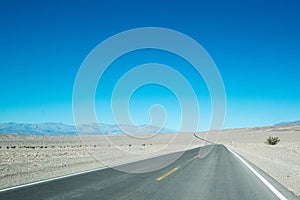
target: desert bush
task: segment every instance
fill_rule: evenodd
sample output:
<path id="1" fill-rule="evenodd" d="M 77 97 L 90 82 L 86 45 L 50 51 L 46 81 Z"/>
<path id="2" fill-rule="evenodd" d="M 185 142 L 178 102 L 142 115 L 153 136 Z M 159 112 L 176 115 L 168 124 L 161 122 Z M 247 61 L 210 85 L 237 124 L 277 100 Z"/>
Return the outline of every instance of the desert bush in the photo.
<path id="1" fill-rule="evenodd" d="M 280 141 L 279 137 L 275 137 L 269 136 L 269 138 L 267 140 L 267 144 L 271 145 L 275 145 Z"/>

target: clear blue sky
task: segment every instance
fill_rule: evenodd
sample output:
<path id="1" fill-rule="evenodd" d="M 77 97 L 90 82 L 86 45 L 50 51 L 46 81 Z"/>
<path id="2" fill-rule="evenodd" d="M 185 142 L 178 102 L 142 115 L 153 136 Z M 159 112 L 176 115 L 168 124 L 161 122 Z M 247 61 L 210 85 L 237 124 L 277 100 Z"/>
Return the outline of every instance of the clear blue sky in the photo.
<path id="1" fill-rule="evenodd" d="M 227 98 L 227 114 L 225 128 L 271 125 L 281 121 L 290 121 L 300 119 L 300 16 L 300 1 L 252 1 L 155 1 L 118 1 L 114 0 L 104 1 L 23 1 L 5 0 L 0 2 L 0 65 L 1 69 L 0 78 L 0 122 L 54 122 L 73 123 L 72 108 L 72 90 L 77 71 L 87 54 L 100 42 L 111 36 L 127 29 L 150 26 L 170 28 L 186 34 L 198 41 L 207 51 L 216 63 L 224 80 Z M 169 98 L 173 99 L 166 89 L 145 88 L 143 93 L 136 93 L 134 97 L 144 99 L 145 105 L 139 105 L 142 101 L 136 103 L 141 107 L 132 113 L 133 117 L 140 123 L 148 122 L 145 117 L 139 116 L 141 111 L 152 103 L 160 100 L 167 104 Z M 171 107 L 177 105 L 175 100 L 169 106 L 175 121 L 178 113 Z M 166 98 L 157 99 L 151 91 L 155 91 Z M 103 95 L 97 95 L 97 102 L 105 101 Z M 107 116 L 103 122 L 112 123 L 111 116 Z M 203 101 L 209 97 L 203 92 Z M 173 128 L 174 123 L 170 122 L 168 128 Z M 189 74 L 189 70 L 183 69 L 183 73 Z M 98 108 L 106 104 L 99 103 Z M 198 93 L 199 99 L 202 95 Z M 163 58 L 164 54 L 158 57 Z"/>

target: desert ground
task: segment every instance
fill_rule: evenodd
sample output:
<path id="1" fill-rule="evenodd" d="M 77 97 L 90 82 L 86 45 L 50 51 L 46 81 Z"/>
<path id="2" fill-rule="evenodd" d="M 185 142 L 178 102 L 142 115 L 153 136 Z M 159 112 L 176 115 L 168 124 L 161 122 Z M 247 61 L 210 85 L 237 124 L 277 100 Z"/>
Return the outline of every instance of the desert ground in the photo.
<path id="1" fill-rule="evenodd" d="M 208 144 L 193 137 L 193 133 L 180 133 L 179 135 L 173 134 L 118 136 L 89 135 L 79 136 L 44 136 L 12 134 L 0 134 L 0 188 L 5 188 L 26 183 L 99 168 L 103 168 L 148 158 L 172 152 L 180 151 Z M 198 133 L 199 136 L 218 143 L 224 144 L 269 174 L 275 179 L 297 195 L 300 196 L 300 125 L 289 125 L 291 126 L 235 129 L 223 130 L 221 135 L 216 131 Z M 278 136 L 281 140 L 277 145 L 273 146 L 266 144 L 266 139 L 270 136 Z"/>

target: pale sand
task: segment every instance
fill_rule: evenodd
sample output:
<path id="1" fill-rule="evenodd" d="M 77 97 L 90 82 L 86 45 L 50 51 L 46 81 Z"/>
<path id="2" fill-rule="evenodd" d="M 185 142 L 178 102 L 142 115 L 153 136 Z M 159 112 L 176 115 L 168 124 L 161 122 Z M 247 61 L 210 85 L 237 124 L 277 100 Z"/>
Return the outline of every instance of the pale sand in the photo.
<path id="1" fill-rule="evenodd" d="M 159 135 L 145 140 L 121 136 L 109 136 L 110 143 L 102 136 L 84 136 L 84 145 L 78 136 L 46 136 L 16 135 L 12 134 L 4 135 L 0 135 L 0 173 L 0 188 L 2 188 L 59 176 L 91 169 L 107 167 L 104 164 L 115 165 L 135 161 L 163 154 L 200 146 L 206 144 L 193 138 L 193 134 L 188 133 L 178 135 L 178 142 L 169 149 L 165 151 L 161 151 L 174 139 L 174 134 Z M 300 126 L 295 125 L 284 127 L 271 127 L 239 129 L 224 130 L 218 142 L 224 144 L 241 155 L 261 169 L 265 171 L 282 184 L 297 195 L 300 195 Z M 272 146 L 265 144 L 266 139 L 270 136 L 278 136 L 281 140 L 278 145 Z M 204 137 L 215 142 L 218 137 L 218 133 L 214 131 L 207 133 L 198 133 L 199 136 Z M 100 162 L 91 155 L 90 152 L 97 152 L 96 156 L 102 161 Z M 189 146 L 184 145 L 192 141 L 194 142 Z M 118 147 L 117 150 L 112 147 Z"/>

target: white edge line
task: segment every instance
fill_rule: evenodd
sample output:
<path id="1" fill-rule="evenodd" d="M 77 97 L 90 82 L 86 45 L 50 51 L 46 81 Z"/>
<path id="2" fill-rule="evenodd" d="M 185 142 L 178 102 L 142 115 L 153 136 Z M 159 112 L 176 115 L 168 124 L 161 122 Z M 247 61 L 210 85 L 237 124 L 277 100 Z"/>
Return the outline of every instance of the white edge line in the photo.
<path id="1" fill-rule="evenodd" d="M 252 167 L 243 159 L 237 154 L 229 148 L 227 146 L 226 148 L 233 154 L 244 164 L 250 169 L 250 171 L 254 173 L 268 188 L 281 200 L 287 200 L 287 198 L 282 194 L 272 185 L 261 175 Z"/>
<path id="2" fill-rule="evenodd" d="M 88 173 L 101 170 L 106 168 L 96 168 L 98 169 L 94 169 L 86 171 L 76 173 L 60 176 L 53 178 L 43 180 L 30 183 L 28 183 L 20 185 L 15 186 L 2 189 L 0 191 L 1 192 L 7 191 L 15 189 L 24 187 L 29 186 L 36 185 L 38 184 L 47 182 L 61 179 L 74 176 Z"/>

